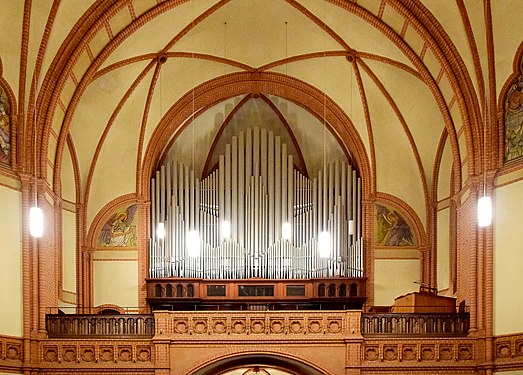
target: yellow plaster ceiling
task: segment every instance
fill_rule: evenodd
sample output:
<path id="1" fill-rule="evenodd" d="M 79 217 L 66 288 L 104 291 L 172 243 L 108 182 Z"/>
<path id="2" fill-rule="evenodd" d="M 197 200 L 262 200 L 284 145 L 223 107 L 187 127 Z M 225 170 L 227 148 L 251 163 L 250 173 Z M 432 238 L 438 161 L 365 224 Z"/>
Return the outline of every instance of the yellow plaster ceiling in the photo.
<path id="1" fill-rule="evenodd" d="M 136 177 L 152 149 L 154 161 L 176 159 L 177 151 L 186 152 L 188 135 L 182 135 L 183 123 L 192 116 L 187 113 L 181 119 L 172 112 L 190 106 L 186 100 L 202 85 L 210 92 L 213 80 L 233 80 L 248 71 L 253 83 L 265 69 L 275 82 L 281 79 L 305 94 L 291 98 L 279 88 L 263 92 L 281 112 L 294 133 L 307 165 L 316 168 L 322 163 L 323 152 L 318 152 L 318 137 L 325 122 L 320 107 L 328 101 L 343 114 L 336 136 L 346 142 L 341 146 L 335 141 L 329 146 L 330 158 L 348 154 L 358 162 L 361 170 L 367 162 L 370 168 L 365 177 L 376 182 L 376 192 L 396 196 L 413 209 L 425 225 L 432 191 L 446 195 L 449 189 L 433 186 L 433 172 L 439 167 L 437 155 L 444 148 L 439 184 L 450 184 L 450 165 L 463 174 L 474 173 L 473 144 L 470 138 L 473 114 L 481 101 L 485 76 L 485 21 L 481 1 L 450 2 L 426 0 L 412 3 L 399 0 L 328 0 L 212 0 L 184 1 L 167 0 L 61 1 L 55 11 L 51 0 L 33 1 L 32 15 L 36 20 L 29 31 L 28 71 L 32 74 L 39 50 L 42 61 L 38 75 L 40 95 L 48 94 L 41 115 L 47 122 L 43 125 L 55 133 L 57 147 L 46 148 L 50 171 L 47 180 L 53 189 L 57 181 L 72 177 L 71 168 L 77 168 L 81 179 L 79 189 L 88 208 L 88 224 L 103 206 L 122 195 L 138 191 Z M 245 88 L 214 100 L 201 93 L 196 138 L 205 140 L 196 160 L 203 164 L 220 124 L 249 89 Z M 0 1 L 8 12 L 0 41 L 10 49 L 1 55 L 4 76 L 15 91 L 18 87 L 20 41 L 14 43 L 5 35 L 17 35 L 21 29 L 22 8 L 19 2 Z M 493 29 L 498 92 L 512 70 L 514 55 L 521 39 L 516 32 L 501 26 Z M 494 27 L 510 20 L 514 25 L 519 13 L 509 10 L 519 4 L 514 0 L 492 5 Z M 69 136 L 79 165 L 73 166 L 69 160 L 62 166 L 60 157 Z M 316 113 L 308 108 L 311 92 L 315 93 Z M 118 182 L 118 189 L 107 188 L 107 179 Z M 252 92 L 267 86 L 261 84 L 252 86 Z M 26 79 L 26 97 L 29 91 L 31 79 Z M 72 198 L 69 180 L 67 196 Z M 59 175 L 66 164 L 69 171 Z M 162 134 L 161 144 L 154 134 Z M 89 173 L 94 177 L 88 186 Z M 446 143 L 440 144 L 447 132 Z M 51 179 L 56 171 L 59 179 Z M 160 55 L 167 59 L 160 64 Z"/>

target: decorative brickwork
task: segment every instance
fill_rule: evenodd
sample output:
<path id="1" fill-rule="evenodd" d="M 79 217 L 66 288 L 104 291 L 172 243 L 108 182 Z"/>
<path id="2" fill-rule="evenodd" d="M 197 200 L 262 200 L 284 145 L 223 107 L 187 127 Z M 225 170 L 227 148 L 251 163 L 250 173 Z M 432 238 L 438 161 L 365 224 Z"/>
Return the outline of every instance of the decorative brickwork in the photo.
<path id="1" fill-rule="evenodd" d="M 155 316 L 156 320 L 156 332 L 155 339 L 159 338 L 175 340 L 211 340 L 245 340 L 248 335 L 250 340 L 262 335 L 264 340 L 281 340 L 284 335 L 286 340 L 302 340 L 305 335 L 312 336 L 321 341 L 326 338 L 342 338 L 348 336 L 359 335 L 360 328 L 359 324 L 360 312 L 338 311 L 321 311 L 311 312 L 299 311 L 294 313 L 289 311 L 273 311 L 267 312 L 237 311 L 235 312 L 178 313 L 157 312 Z"/>
<path id="2" fill-rule="evenodd" d="M 23 342 L 21 339 L 12 337 L 4 336 L 0 336 L 0 372 L 3 369 L 8 369 L 12 368 L 16 369 L 20 369 L 22 365 L 24 357 Z"/>
<path id="3" fill-rule="evenodd" d="M 63 368 L 86 369 L 90 368 L 95 369 L 152 369 L 154 362 L 154 351 L 152 342 L 148 340 L 84 340 L 77 341 L 71 340 L 55 340 L 49 339 L 41 342 L 40 351 L 41 355 L 42 367 L 47 369 L 56 368 Z"/>
<path id="4" fill-rule="evenodd" d="M 494 339 L 494 359 L 497 368 L 512 369 L 520 368 L 523 364 L 523 334 L 517 334 L 513 335 L 507 335 L 499 336 Z"/>

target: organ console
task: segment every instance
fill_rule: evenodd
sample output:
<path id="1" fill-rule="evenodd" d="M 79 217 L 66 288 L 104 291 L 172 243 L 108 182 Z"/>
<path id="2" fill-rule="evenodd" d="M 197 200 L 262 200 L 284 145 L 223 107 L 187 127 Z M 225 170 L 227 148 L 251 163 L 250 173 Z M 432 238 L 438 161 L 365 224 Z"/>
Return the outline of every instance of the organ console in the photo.
<path id="1" fill-rule="evenodd" d="M 269 280 L 291 285 L 293 280 L 301 280 L 312 285 L 321 284 L 321 280 L 345 278 L 356 281 L 357 286 L 364 280 L 363 261 L 363 242 L 361 234 L 361 182 L 355 168 L 346 161 L 336 161 L 326 164 L 312 180 L 296 169 L 286 144 L 270 130 L 254 128 L 233 136 L 212 173 L 201 179 L 195 176 L 194 170 L 179 162 L 171 162 L 161 166 L 151 181 L 151 228 L 148 294 L 150 301 L 157 299 L 153 285 L 161 285 L 162 279 L 181 285 L 184 279 L 193 280 L 192 284 L 205 285 L 206 280 L 221 280 L 231 282 L 241 280 L 264 280 L 264 285 L 272 285 Z M 165 237 L 158 235 L 156 230 L 159 223 L 165 226 Z M 327 236 L 329 241 L 320 244 L 320 236 Z M 236 298 L 236 292 L 221 298 Z M 323 255 L 319 251 L 321 246 L 326 246 Z M 222 223 L 229 227 L 224 234 Z M 310 293 L 306 298 L 313 298 L 315 293 Z M 164 293 L 162 303 L 168 298 Z M 177 299 L 175 292 L 171 299 Z M 199 295 L 207 297 L 203 291 Z"/>

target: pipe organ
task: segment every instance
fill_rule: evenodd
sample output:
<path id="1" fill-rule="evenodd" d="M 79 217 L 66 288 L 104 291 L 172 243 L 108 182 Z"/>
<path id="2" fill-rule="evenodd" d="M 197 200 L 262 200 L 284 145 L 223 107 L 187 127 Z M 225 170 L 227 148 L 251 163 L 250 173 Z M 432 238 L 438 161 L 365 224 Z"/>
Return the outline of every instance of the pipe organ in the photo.
<path id="1" fill-rule="evenodd" d="M 293 155 L 288 154 L 287 145 L 271 131 L 255 127 L 232 137 L 212 174 L 202 179 L 196 178 L 194 170 L 178 162 L 172 162 L 162 166 L 151 180 L 151 215 L 150 278 L 248 279 L 253 278 L 278 279 L 304 279 L 338 277 L 363 278 L 363 246 L 361 232 L 361 182 L 356 170 L 349 164 L 339 161 L 328 163 L 312 180 L 294 168 Z M 158 223 L 165 224 L 165 238 L 160 238 L 156 232 Z M 330 240 L 326 245 L 318 242 L 323 231 Z M 223 222 L 229 223 L 230 231 L 224 237 Z M 327 246 L 324 256 L 320 256 L 319 246 Z"/>

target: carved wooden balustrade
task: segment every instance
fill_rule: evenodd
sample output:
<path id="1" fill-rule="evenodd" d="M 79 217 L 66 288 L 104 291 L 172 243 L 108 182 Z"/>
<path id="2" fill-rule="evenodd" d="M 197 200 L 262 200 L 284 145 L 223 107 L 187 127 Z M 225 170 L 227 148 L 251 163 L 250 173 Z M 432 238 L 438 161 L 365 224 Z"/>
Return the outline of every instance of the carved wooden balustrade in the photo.
<path id="1" fill-rule="evenodd" d="M 154 334 L 154 318 L 152 314 L 104 315 L 80 314 L 68 314 L 64 315 L 52 314 L 46 314 L 46 327 L 49 338 L 69 338 L 92 337 L 152 337 Z"/>
<path id="2" fill-rule="evenodd" d="M 361 317 L 361 331 L 363 336 L 376 335 L 399 336 L 465 336 L 468 334 L 470 319 L 469 313 L 462 313 L 367 313 L 363 313 Z"/>
<path id="3" fill-rule="evenodd" d="M 281 333 L 276 327 L 290 333 L 309 329 L 330 332 L 337 331 L 332 328 L 347 325 L 343 321 L 346 315 L 338 311 L 329 313 L 332 316 L 337 315 L 336 319 L 326 319 L 326 311 L 310 312 L 276 312 L 261 311 L 254 315 L 247 317 L 244 313 L 230 311 L 206 316 L 198 314 L 194 315 L 185 313 L 168 315 L 171 322 L 167 325 L 173 333 L 208 331 L 219 332 L 226 329 L 228 333 L 264 331 Z M 354 311 L 350 313 L 352 326 L 357 326 L 363 336 L 381 335 L 394 336 L 467 336 L 470 318 L 468 313 L 362 313 Z M 46 315 L 46 325 L 49 338 L 113 337 L 153 337 L 165 323 L 164 314 L 156 314 L 156 325 L 154 315 L 144 314 L 114 315 L 69 314 L 65 315 L 51 314 Z M 165 329 L 161 329 L 165 335 Z M 198 317 L 198 322 L 194 321 Z"/>

